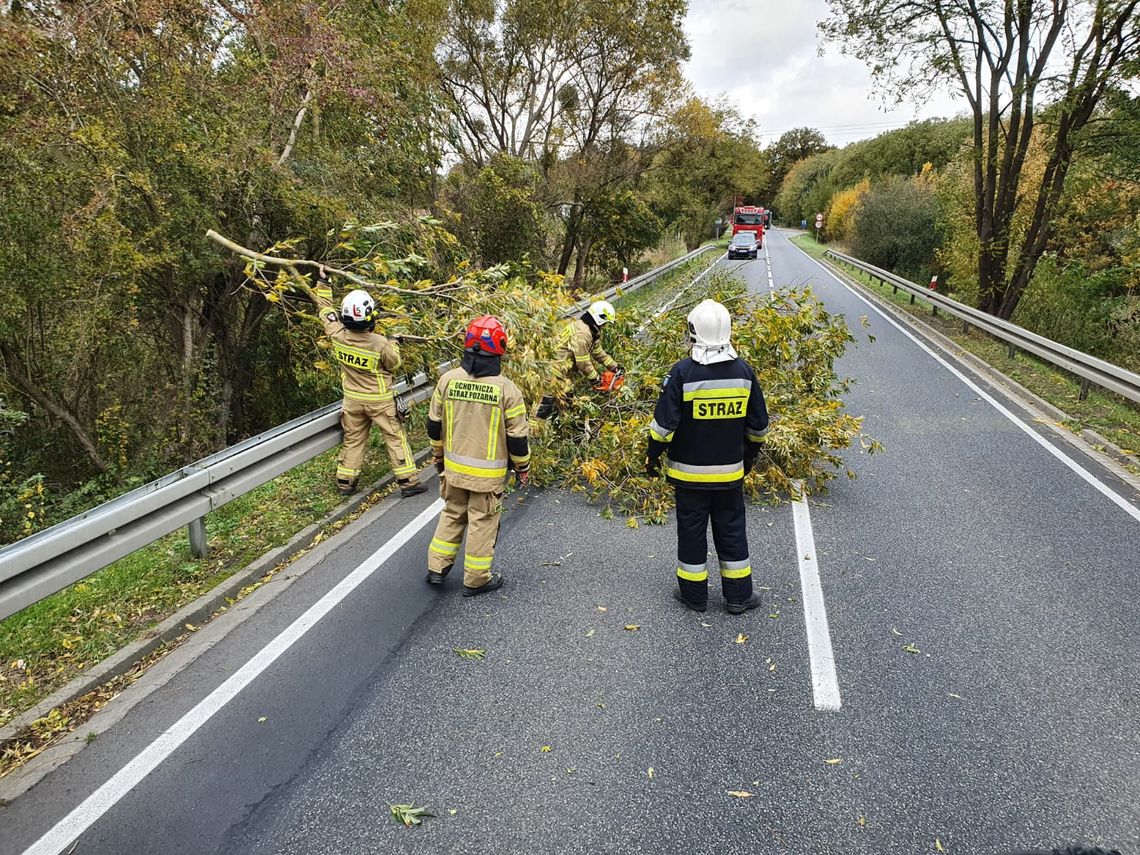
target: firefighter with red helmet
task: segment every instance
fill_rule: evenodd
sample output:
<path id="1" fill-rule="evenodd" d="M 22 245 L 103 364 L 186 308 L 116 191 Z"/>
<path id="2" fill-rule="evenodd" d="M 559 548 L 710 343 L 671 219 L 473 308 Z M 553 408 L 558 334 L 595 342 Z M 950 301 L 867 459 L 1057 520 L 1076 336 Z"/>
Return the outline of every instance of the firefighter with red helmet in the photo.
<path id="1" fill-rule="evenodd" d="M 503 585 L 503 576 L 491 570 L 508 470 L 513 468 L 521 485 L 527 483 L 530 459 L 526 406 L 519 388 L 501 373 L 501 360 L 509 345 L 506 331 L 497 317 L 486 315 L 474 319 L 466 329 L 465 352 L 460 366 L 441 375 L 431 398 L 427 426 L 434 462 L 441 478 L 441 496 L 445 503 L 428 551 L 428 584 L 442 585 L 456 559 L 465 535 L 463 596 L 472 596 L 495 590 Z"/>
<path id="2" fill-rule="evenodd" d="M 337 490 L 346 495 L 354 492 L 362 468 L 365 450 L 372 424 L 380 429 L 387 449 L 392 470 L 404 497 L 418 495 L 428 489 L 419 482 L 417 466 L 396 408 L 392 373 L 402 363 L 397 343 L 375 332 L 376 310 L 374 300 L 365 290 L 353 290 L 344 296 L 339 312 L 333 307 L 331 285 L 322 266 L 319 271 L 312 295 L 320 319 L 340 367 L 343 396 L 341 422 L 344 435 L 336 472 Z"/>
<path id="3" fill-rule="evenodd" d="M 555 370 L 566 376 L 576 372 L 582 374 L 600 391 L 616 391 L 622 384 L 622 368 L 613 357 L 606 352 L 601 343 L 601 327 L 616 320 L 616 313 L 612 304 L 603 299 L 592 303 L 581 316 L 567 321 L 560 340 L 554 363 Z M 554 395 L 545 395 L 535 413 L 537 419 L 547 419 L 552 415 L 558 404 Z M 595 363 L 602 366 L 604 373 L 600 375 Z"/>

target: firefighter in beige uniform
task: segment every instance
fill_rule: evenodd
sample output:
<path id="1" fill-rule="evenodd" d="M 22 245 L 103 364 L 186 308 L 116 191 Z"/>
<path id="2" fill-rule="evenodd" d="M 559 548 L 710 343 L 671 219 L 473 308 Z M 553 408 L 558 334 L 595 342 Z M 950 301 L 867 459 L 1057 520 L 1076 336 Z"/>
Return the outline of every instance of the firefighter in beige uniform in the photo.
<path id="1" fill-rule="evenodd" d="M 428 554 L 428 583 L 440 586 L 455 561 L 466 529 L 463 596 L 472 596 L 497 589 L 503 582 L 503 575 L 491 571 L 508 468 L 514 468 L 521 485 L 527 482 L 530 459 L 526 407 L 518 387 L 500 373 L 500 361 L 507 348 L 507 334 L 497 317 L 481 316 L 467 326 L 463 364 L 441 376 L 431 399 L 427 427 L 435 464 L 441 475 L 441 495 L 445 502 Z"/>
<path id="2" fill-rule="evenodd" d="M 592 383 L 597 383 L 600 378 L 595 362 L 601 365 L 608 373 L 620 374 L 622 370 L 616 360 L 603 349 L 600 338 L 601 327 L 616 320 L 616 313 L 612 304 L 607 301 L 594 301 L 580 317 L 568 320 L 564 328 L 555 357 L 554 369 L 568 376 L 574 372 L 580 373 Z M 539 419 L 548 419 L 553 413 L 558 403 L 554 395 L 545 395 L 541 401 L 534 416 Z"/>
<path id="3" fill-rule="evenodd" d="M 396 343 L 375 332 L 375 303 L 366 291 L 353 290 L 343 298 L 339 314 L 333 307 L 331 286 L 321 270 L 314 291 L 314 298 L 325 333 L 332 343 L 336 359 L 340 365 L 343 396 L 341 422 L 344 434 L 336 472 L 338 490 L 344 495 L 356 490 L 371 427 L 374 423 L 380 430 L 386 445 L 393 473 L 404 497 L 425 493 L 426 487 L 419 483 L 416 464 L 405 433 L 398 417 L 394 398 L 392 371 L 399 367 L 401 359 Z"/>

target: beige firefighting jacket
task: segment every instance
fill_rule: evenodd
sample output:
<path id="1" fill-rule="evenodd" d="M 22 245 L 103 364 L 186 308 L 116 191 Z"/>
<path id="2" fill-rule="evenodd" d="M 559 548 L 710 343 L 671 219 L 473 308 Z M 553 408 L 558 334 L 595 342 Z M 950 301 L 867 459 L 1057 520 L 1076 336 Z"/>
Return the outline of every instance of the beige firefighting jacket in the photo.
<path id="1" fill-rule="evenodd" d="M 379 334 L 362 330 L 351 330 L 345 327 L 332 303 L 332 290 L 328 288 L 315 288 L 315 293 L 319 316 L 326 335 L 332 343 L 335 356 L 340 366 L 343 393 L 345 398 L 368 402 L 390 401 L 394 398 L 392 372 L 401 365 L 401 357 L 396 343 Z"/>
<path id="2" fill-rule="evenodd" d="M 585 375 L 589 381 L 598 381 L 599 374 L 594 364 L 595 360 L 603 365 L 606 370 L 614 370 L 618 364 L 602 347 L 600 337 L 595 341 L 591 327 L 579 317 L 568 321 L 561 337 L 555 359 L 558 369 L 569 372 L 576 369 Z"/>
<path id="3" fill-rule="evenodd" d="M 428 432 L 434 456 L 444 458 L 444 475 L 450 485 L 475 492 L 496 492 L 502 490 L 508 470 L 508 458 L 516 469 L 523 471 L 529 468 L 528 424 L 525 405 L 521 392 L 511 380 L 501 375 L 474 378 L 460 367 L 450 370 L 439 379 L 430 402 L 428 421 Z"/>

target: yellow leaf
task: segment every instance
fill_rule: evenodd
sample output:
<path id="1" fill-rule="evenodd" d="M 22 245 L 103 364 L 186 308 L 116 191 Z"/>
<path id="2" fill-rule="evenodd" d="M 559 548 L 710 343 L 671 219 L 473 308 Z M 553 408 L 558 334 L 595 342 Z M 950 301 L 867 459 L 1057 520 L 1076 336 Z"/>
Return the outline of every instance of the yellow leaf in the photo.
<path id="1" fill-rule="evenodd" d="M 946 852 L 941 843 L 940 839 L 936 838 L 934 846 L 935 851 L 940 852 Z"/>
<path id="2" fill-rule="evenodd" d="M 640 629 L 640 624 L 628 624 L 623 627 L 627 631 L 636 631 Z"/>
<path id="3" fill-rule="evenodd" d="M 630 516 L 626 522 L 626 527 L 632 529 L 639 529 L 639 524 L 636 517 Z"/>
<path id="4" fill-rule="evenodd" d="M 649 767 L 647 771 L 647 776 L 650 780 L 654 778 L 654 771 L 653 767 Z"/>
<path id="5" fill-rule="evenodd" d="M 730 790 L 725 792 L 729 795 L 743 799 L 751 798 L 755 795 L 749 791 L 737 790 Z"/>
<path id="6" fill-rule="evenodd" d="M 735 644 L 744 644 L 749 640 L 750 636 L 744 633 L 739 633 L 735 639 Z"/>
<path id="7" fill-rule="evenodd" d="M 184 624 L 186 629 L 192 632 L 196 631 L 198 628 L 197 626 L 188 622 Z"/>
<path id="8" fill-rule="evenodd" d="M 843 762 L 842 758 L 832 758 L 824 761 L 828 765 L 838 765 Z"/>
<path id="9" fill-rule="evenodd" d="M 859 817 L 858 818 L 858 823 L 861 827 L 865 827 L 866 823 L 866 821 L 865 817 L 861 816 Z"/>
<path id="10" fill-rule="evenodd" d="M 544 745 L 540 747 L 540 753 L 550 753 L 553 748 L 549 745 Z"/>

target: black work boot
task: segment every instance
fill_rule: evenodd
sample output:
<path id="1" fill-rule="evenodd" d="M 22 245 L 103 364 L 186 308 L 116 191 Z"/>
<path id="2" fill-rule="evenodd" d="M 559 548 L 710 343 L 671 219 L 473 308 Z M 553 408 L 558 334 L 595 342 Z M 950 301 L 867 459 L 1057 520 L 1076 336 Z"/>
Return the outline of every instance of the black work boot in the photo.
<path id="1" fill-rule="evenodd" d="M 674 589 L 673 596 L 676 600 L 695 612 L 705 612 L 707 608 L 707 603 L 696 603 L 685 598 L 681 591 L 678 589 Z"/>
<path id="2" fill-rule="evenodd" d="M 494 573 L 486 583 L 477 587 L 470 587 L 464 584 L 462 593 L 464 597 L 471 597 L 490 592 L 502 587 L 504 580 L 502 574 Z"/>
<path id="3" fill-rule="evenodd" d="M 357 488 L 357 481 L 354 479 L 350 481 L 341 479 L 337 479 L 337 488 L 339 493 L 345 496 L 353 494 Z"/>
<path id="4" fill-rule="evenodd" d="M 758 593 L 753 593 L 744 602 L 726 602 L 726 610 L 731 614 L 738 615 L 759 607 L 762 603 L 762 596 Z"/>
<path id="5" fill-rule="evenodd" d="M 427 492 L 428 488 L 420 482 L 413 482 L 406 480 L 399 481 L 400 486 L 401 498 L 407 498 Z"/>

